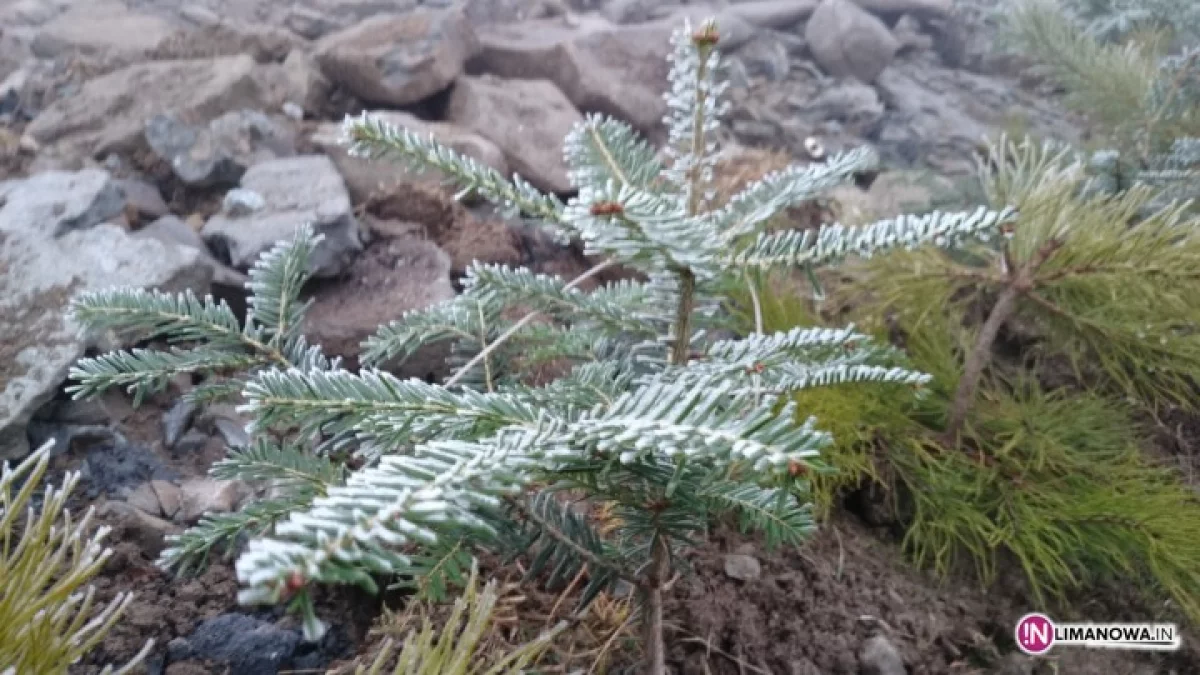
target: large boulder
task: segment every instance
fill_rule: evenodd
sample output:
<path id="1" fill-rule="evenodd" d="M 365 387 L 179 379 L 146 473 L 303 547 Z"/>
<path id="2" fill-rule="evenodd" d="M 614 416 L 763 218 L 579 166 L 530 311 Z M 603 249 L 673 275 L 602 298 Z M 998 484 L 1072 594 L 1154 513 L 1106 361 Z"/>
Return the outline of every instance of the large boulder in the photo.
<path id="1" fill-rule="evenodd" d="M 247 271 L 261 256 L 278 242 L 293 237 L 299 227 L 309 223 L 316 232 L 324 235 L 311 260 L 312 272 L 318 277 L 335 277 L 345 271 L 362 249 L 361 233 L 345 183 L 331 160 L 323 155 L 308 155 L 267 161 L 251 167 L 241 179 L 241 188 L 227 196 L 225 210 L 209 219 L 200 233 L 217 257 L 238 270 Z"/>
<path id="2" fill-rule="evenodd" d="M 805 37 L 815 60 L 828 75 L 840 78 L 855 78 L 866 84 L 873 83 L 893 60 L 900 47 L 898 40 L 881 20 L 849 0 L 823 0 L 807 23 Z"/>
<path id="3" fill-rule="evenodd" d="M 477 49 L 475 33 L 460 10 L 416 10 L 405 14 L 387 14 L 376 16 L 345 30 L 329 35 L 319 43 L 316 57 L 326 77 L 366 101 L 398 106 L 413 104 L 447 88 L 461 73 L 465 62 Z"/>
<path id="4" fill-rule="evenodd" d="M 122 191 L 106 172 L 93 169 L 79 172 L 45 172 L 23 180 L 0 183 L 0 459 L 18 458 L 30 451 L 25 428 L 35 411 L 54 396 L 71 366 L 100 336 L 82 335 L 77 326 L 65 313 L 75 292 L 121 286 L 207 292 L 212 273 L 197 251 L 151 239 L 133 239 L 123 228 L 110 222 L 119 218 L 126 205 Z"/>
<path id="5" fill-rule="evenodd" d="M 320 125 L 310 139 L 315 147 L 333 159 L 346 182 L 352 198 L 358 204 L 381 194 L 398 189 L 403 190 L 414 184 L 440 184 L 446 182 L 446 176 L 435 170 L 420 172 L 411 170 L 402 161 L 388 160 L 375 160 L 352 156 L 341 143 L 342 123 L 328 122 Z M 424 121 L 408 113 L 382 110 L 367 113 L 393 126 L 406 129 L 423 136 L 431 136 L 438 142 L 467 157 L 473 158 L 507 176 L 509 168 L 503 152 L 491 141 L 481 135 L 449 123 Z"/>
<path id="6" fill-rule="evenodd" d="M 539 189 L 557 193 L 567 193 L 573 189 L 568 179 L 562 146 L 565 137 L 583 118 L 563 93 L 551 82 L 544 80 L 503 80 L 491 77 L 474 78 L 466 76 L 457 83 L 450 97 L 445 117 L 454 124 L 487 138 L 500 148 L 512 168 Z"/>
<path id="7" fill-rule="evenodd" d="M 42 146 L 56 145 L 59 154 L 76 158 L 98 156 L 113 152 L 127 152 L 141 147 L 144 123 L 156 115 L 170 113 L 195 124 L 207 122 L 230 110 L 269 108 L 268 93 L 262 83 L 253 58 L 245 55 L 210 59 L 148 62 L 130 66 L 89 81 L 73 96 L 58 100 L 43 111 L 31 123 L 25 131 Z"/>

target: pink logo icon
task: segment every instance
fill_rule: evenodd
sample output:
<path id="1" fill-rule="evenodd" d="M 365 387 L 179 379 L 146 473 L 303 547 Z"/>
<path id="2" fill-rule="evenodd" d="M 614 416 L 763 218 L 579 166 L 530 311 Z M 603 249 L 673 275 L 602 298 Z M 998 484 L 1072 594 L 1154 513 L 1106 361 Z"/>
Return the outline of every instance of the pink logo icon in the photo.
<path id="1" fill-rule="evenodd" d="M 1050 618 L 1042 614 L 1031 613 L 1022 617 L 1016 624 L 1015 636 L 1018 647 L 1025 653 L 1031 655 L 1041 655 L 1049 651 L 1054 642 L 1054 625 Z"/>

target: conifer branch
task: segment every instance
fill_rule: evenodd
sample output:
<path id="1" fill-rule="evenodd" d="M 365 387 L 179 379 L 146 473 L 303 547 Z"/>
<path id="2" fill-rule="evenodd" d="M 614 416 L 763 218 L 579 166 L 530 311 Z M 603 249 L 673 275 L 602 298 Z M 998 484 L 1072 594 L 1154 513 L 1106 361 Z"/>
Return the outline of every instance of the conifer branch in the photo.
<path id="1" fill-rule="evenodd" d="M 561 237 L 573 234 L 570 223 L 562 217 L 563 205 L 555 196 L 543 194 L 519 176 L 514 176 L 510 183 L 499 172 L 471 157 L 461 155 L 450 148 L 434 140 L 432 134 L 422 136 L 410 130 L 389 124 L 364 112 L 359 118 L 347 117 L 343 125 L 343 142 L 353 156 L 376 159 L 391 155 L 397 156 L 416 170 L 436 169 L 456 182 L 464 193 L 474 193 L 511 210 L 541 220 L 554 227 Z"/>
<path id="2" fill-rule="evenodd" d="M 69 311 L 74 320 L 87 327 L 137 333 L 143 340 L 166 337 L 174 341 L 199 341 L 213 348 L 244 348 L 264 357 L 273 364 L 285 365 L 289 362 L 279 350 L 271 346 L 252 331 L 243 330 L 233 312 L 223 301 L 217 304 L 210 296 L 201 301 L 190 290 L 178 295 L 149 290 L 117 288 L 82 293 L 73 300 Z"/>
<path id="3" fill-rule="evenodd" d="M 851 254 L 867 257 L 895 248 L 912 249 L 922 245 L 931 244 L 944 248 L 957 247 L 972 239 L 986 240 L 998 230 L 1008 225 L 1016 214 L 1011 210 L 994 211 L 982 207 L 972 212 L 949 213 L 935 212 L 922 216 L 907 215 L 880 221 L 864 226 L 846 226 L 839 224 L 823 226 L 818 230 L 792 230 L 760 235 L 752 245 L 729 256 L 728 264 L 739 267 L 819 266 L 837 262 Z"/>

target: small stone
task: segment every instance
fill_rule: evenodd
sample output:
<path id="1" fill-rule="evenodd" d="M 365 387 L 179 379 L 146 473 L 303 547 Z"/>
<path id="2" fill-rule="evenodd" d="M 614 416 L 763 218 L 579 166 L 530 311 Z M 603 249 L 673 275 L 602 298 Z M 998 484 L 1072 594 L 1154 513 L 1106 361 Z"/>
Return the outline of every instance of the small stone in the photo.
<path id="1" fill-rule="evenodd" d="M 211 27 L 221 24 L 221 17 L 212 11 L 196 4 L 186 4 L 180 11 L 181 16 L 192 23 L 202 27 Z"/>
<path id="2" fill-rule="evenodd" d="M 153 480 L 147 484 L 153 491 L 157 498 L 158 504 L 162 514 L 167 518 L 174 518 L 180 510 L 182 503 L 182 492 L 178 486 L 171 482 L 160 480 Z"/>
<path id="3" fill-rule="evenodd" d="M 163 423 L 164 443 L 168 449 L 173 449 L 188 429 L 197 411 L 196 403 L 186 399 L 179 399 L 163 416 Z"/>
<path id="4" fill-rule="evenodd" d="M 262 196 L 252 190 L 241 188 L 235 188 L 227 193 L 223 201 L 223 207 L 226 214 L 232 217 L 242 217 L 251 215 L 265 208 L 266 203 Z"/>
<path id="5" fill-rule="evenodd" d="M 177 456 L 191 455 L 203 451 L 208 444 L 211 437 L 200 431 L 194 429 L 187 432 L 183 435 L 172 449 Z"/>
<path id="6" fill-rule="evenodd" d="M 64 401 L 53 407 L 52 420 L 57 423 L 71 425 L 104 425 L 110 422 L 108 411 L 102 402 L 97 399 L 78 400 Z"/>
<path id="7" fill-rule="evenodd" d="M 283 104 L 282 111 L 285 115 L 294 120 L 299 121 L 303 121 L 305 113 L 303 108 L 294 102 L 288 101 Z"/>
<path id="8" fill-rule="evenodd" d="M 116 538 L 122 541 L 132 541 L 150 557 L 157 557 L 164 547 L 164 536 L 176 534 L 180 531 L 178 527 L 167 521 L 147 513 L 127 503 L 119 501 L 107 501 L 98 507 L 97 514 L 107 519 L 112 519 L 125 531 Z"/>
<path id="9" fill-rule="evenodd" d="M 157 187 L 142 180 L 130 179 L 116 181 L 118 185 L 125 195 L 127 207 L 137 214 L 139 218 L 146 222 L 161 218 L 169 213 L 169 209 L 161 193 Z"/>
<path id="10" fill-rule="evenodd" d="M 284 20 L 284 25 L 298 35 L 310 40 L 316 40 L 338 30 L 341 26 L 330 17 L 318 11 L 303 7 L 293 7 Z"/>
<path id="11" fill-rule="evenodd" d="M 241 188 L 253 191 L 261 200 L 259 208 L 247 215 L 218 214 L 209 219 L 202 231 L 203 238 L 219 259 L 240 270 L 248 270 L 265 253 L 281 241 L 292 240 L 299 226 L 307 224 L 324 237 L 309 257 L 310 272 L 320 278 L 339 277 L 362 251 L 361 231 L 347 187 L 333 162 L 325 155 L 307 155 L 266 161 L 253 165 L 242 178 Z"/>
<path id="12" fill-rule="evenodd" d="M 725 556 L 724 563 L 724 570 L 726 575 L 734 579 L 747 582 L 754 581 L 760 578 L 761 574 L 761 563 L 754 557 L 749 555 L 739 554 L 730 554 Z"/>
<path id="13" fill-rule="evenodd" d="M 361 99 L 396 106 L 412 105 L 446 89 L 462 74 L 465 63 L 478 48 L 476 36 L 462 12 L 420 9 L 400 14 L 378 14 L 351 27 L 323 38 L 317 49 L 316 57 L 326 77 Z"/>
<path id="14" fill-rule="evenodd" d="M 146 513 L 157 517 L 163 515 L 163 511 L 160 505 L 159 499 L 155 491 L 149 483 L 144 483 L 132 490 L 126 498 L 126 502 L 131 505 Z"/>
<path id="15" fill-rule="evenodd" d="M 208 478 L 197 478 L 184 481 L 179 487 L 181 493 L 179 509 L 174 520 L 189 523 L 194 522 L 207 513 L 228 513 L 234 511 L 250 491 L 241 481 L 219 481 Z"/>
<path id="16" fill-rule="evenodd" d="M 862 675 L 908 675 L 903 659 L 894 645 L 884 635 L 876 635 L 865 642 L 859 654 Z"/>
<path id="17" fill-rule="evenodd" d="M 225 614 L 203 621 L 187 639 L 187 647 L 177 646 L 175 652 L 186 652 L 194 658 L 215 662 L 227 667 L 221 671 L 237 674 L 277 673 L 283 667 L 289 664 L 300 643 L 300 634 L 293 630 L 285 630 L 264 621 L 242 614 Z"/>
<path id="18" fill-rule="evenodd" d="M 850 0 L 823 0 L 806 25 L 805 35 L 814 59 L 828 75 L 838 78 L 853 77 L 866 84 L 873 83 L 892 61 L 900 47 L 900 43 L 883 22 Z"/>

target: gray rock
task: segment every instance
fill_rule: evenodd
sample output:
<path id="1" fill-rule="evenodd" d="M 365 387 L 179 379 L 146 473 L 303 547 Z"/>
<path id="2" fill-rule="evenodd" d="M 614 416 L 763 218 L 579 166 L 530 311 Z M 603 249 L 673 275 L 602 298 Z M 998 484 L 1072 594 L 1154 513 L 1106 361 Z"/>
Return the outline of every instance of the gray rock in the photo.
<path id="1" fill-rule="evenodd" d="M 108 407 L 100 399 L 71 400 L 57 401 L 46 405 L 35 415 L 35 419 L 53 424 L 66 425 L 104 425 L 112 421 Z"/>
<path id="2" fill-rule="evenodd" d="M 885 116 L 886 109 L 874 87 L 852 80 L 844 80 L 821 92 L 816 98 L 804 105 L 809 111 L 819 113 L 824 119 L 834 120 L 866 137 L 873 136 L 872 132 Z"/>
<path id="3" fill-rule="evenodd" d="M 306 7 L 293 7 L 284 20 L 284 25 L 301 37 L 311 40 L 316 40 L 341 28 L 341 23 L 325 13 Z"/>
<path id="4" fill-rule="evenodd" d="M 290 662 L 300 643 L 300 636 L 298 632 L 279 628 L 271 624 L 243 614 L 225 614 L 203 621 L 186 640 L 172 640 L 168 647 L 169 661 L 177 661 L 191 659 L 200 659 L 215 662 L 223 666 L 229 675 L 270 675 L 278 672 Z"/>
<path id="5" fill-rule="evenodd" d="M 926 51 L 932 49 L 934 44 L 934 38 L 923 31 L 920 23 L 913 15 L 905 15 L 900 18 L 892 29 L 893 34 L 900 45 L 900 53 Z"/>
<path id="6" fill-rule="evenodd" d="M 53 58 L 72 53 L 93 54 L 136 54 L 152 49 L 174 32 L 170 23 L 156 16 L 131 12 L 121 3 L 104 0 L 93 0 L 74 7 L 43 25 L 38 31 L 31 45 L 34 55 L 43 58 Z"/>
<path id="7" fill-rule="evenodd" d="M 736 554 L 727 554 L 724 560 L 724 571 L 727 576 L 734 579 L 747 582 L 754 581 L 760 578 L 761 574 L 761 565 L 758 559 L 750 555 Z"/>
<path id="8" fill-rule="evenodd" d="M 134 238 L 152 238 L 169 244 L 185 246 L 196 250 L 212 271 L 212 283 L 242 288 L 248 280 L 248 276 L 226 266 L 212 256 L 202 238 L 190 225 L 173 215 L 166 215 L 143 227 L 134 234 Z"/>
<path id="9" fill-rule="evenodd" d="M 301 115 L 292 117 L 302 120 L 304 111 L 314 115 L 327 108 L 331 84 L 325 77 L 314 59 L 303 50 L 292 50 L 281 65 L 282 75 L 287 87 L 287 103 L 291 103 L 301 108 Z"/>
<path id="10" fill-rule="evenodd" d="M 448 177 L 436 170 L 414 171 L 401 162 L 383 162 L 352 156 L 341 142 L 342 124 L 335 122 L 328 122 L 320 125 L 309 139 L 313 145 L 332 159 L 346 182 L 353 201 L 360 204 L 374 196 L 396 190 L 407 190 L 414 185 L 444 185 Z M 435 140 L 460 154 L 474 159 L 496 170 L 502 175 L 509 176 L 509 167 L 504 154 L 495 144 L 481 135 L 448 123 L 428 122 L 406 112 L 383 111 L 367 111 L 370 116 L 390 125 L 424 136 L 431 135 Z"/>
<path id="11" fill-rule="evenodd" d="M 155 186 L 145 181 L 134 179 L 124 179 L 116 182 L 125 196 L 126 205 L 140 218 L 151 220 L 163 217 L 169 213 L 169 209 L 159 189 Z"/>
<path id="12" fill-rule="evenodd" d="M 333 277 L 342 273 L 362 249 L 361 233 L 345 183 L 331 160 L 323 155 L 311 155 L 267 161 L 249 168 L 240 186 L 263 197 L 263 208 L 248 214 L 227 212 L 213 216 L 200 232 L 216 256 L 239 270 L 248 270 L 260 256 L 281 240 L 290 239 L 298 228 L 307 223 L 312 225 L 315 231 L 324 235 L 324 239 L 314 252 L 311 262 L 312 270 L 317 277 Z"/>
<path id="13" fill-rule="evenodd" d="M 210 440 L 210 436 L 200 431 L 194 429 L 185 433 L 172 448 L 173 453 L 177 456 L 183 456 L 198 453 L 206 448 Z"/>
<path id="14" fill-rule="evenodd" d="M 725 11 L 756 26 L 783 30 L 790 28 L 812 16 L 817 4 L 817 0 L 753 0 L 749 2 L 740 2 L 730 7 Z"/>
<path id="15" fill-rule="evenodd" d="M 619 28 L 606 21 L 574 27 L 558 19 L 535 20 L 489 27 L 480 31 L 481 53 L 470 63 L 470 70 L 511 80 L 546 80 L 553 84 L 578 109 L 600 112 L 625 120 L 641 132 L 652 137 L 662 132 L 662 120 L 667 108 L 662 95 L 668 85 L 670 36 L 680 23 L 674 19 Z M 732 48 L 724 43 L 726 25 L 722 24 L 723 47 Z M 553 151 L 560 155 L 561 138 Z M 454 94 L 463 86 L 461 79 Z"/>
<path id="16" fill-rule="evenodd" d="M 93 169 L 76 172 L 53 171 L 37 174 L 20 183 L 9 183 L 10 190 L 0 187 L 5 212 L 36 218 L 21 229 L 36 229 L 38 234 L 53 237 L 59 237 L 73 230 L 85 230 L 121 215 L 125 205 L 125 196 L 120 187 L 107 172 Z"/>
<path id="17" fill-rule="evenodd" d="M 948 17 L 952 13 L 954 6 L 953 0 L 853 0 L 855 4 L 867 11 L 889 21 L 894 20 L 904 14 L 909 14 L 924 21 L 934 19 Z"/>
<path id="18" fill-rule="evenodd" d="M 165 546 L 164 538 L 169 535 L 179 534 L 180 530 L 178 526 L 162 519 L 151 515 L 127 503 L 120 501 L 113 500 L 102 503 L 96 511 L 107 522 L 114 522 L 118 528 L 119 535 L 114 537 L 122 541 L 131 541 L 144 551 L 148 557 L 156 558 Z"/>
<path id="19" fill-rule="evenodd" d="M 246 431 L 248 420 L 232 406 L 227 404 L 210 404 L 197 418 L 194 424 L 196 428 L 210 434 L 222 436 L 228 446 L 235 447 L 241 447 L 247 444 L 249 440 L 249 436 Z"/>
<path id="20" fill-rule="evenodd" d="M 903 659 L 894 645 L 884 635 L 877 635 L 866 640 L 861 649 L 859 655 L 860 668 L 863 675 L 908 675 Z"/>
<path id="21" fill-rule="evenodd" d="M 126 503 L 152 516 L 159 517 L 163 516 L 163 511 L 160 505 L 158 497 L 155 491 L 151 486 L 149 482 L 140 485 L 129 492 L 125 499 Z"/>
<path id="22" fill-rule="evenodd" d="M 789 675 L 823 675 L 819 667 L 808 658 L 802 658 L 802 659 L 790 662 L 789 665 Z"/>
<path id="23" fill-rule="evenodd" d="M 564 194 L 572 189 L 562 151 L 562 140 L 583 117 L 554 84 L 544 80 L 503 80 L 484 76 L 480 78 L 464 78 L 456 85 L 447 108 L 446 118 L 458 126 L 485 137 L 501 149 L 512 168 L 539 189 Z"/>
<path id="24" fill-rule="evenodd" d="M 189 523 L 196 522 L 204 515 L 210 513 L 228 513 L 234 511 L 251 494 L 248 486 L 240 481 L 220 481 L 203 477 L 183 481 L 179 486 L 179 507 L 175 517 L 176 521 Z"/>
<path id="25" fill-rule="evenodd" d="M 228 216 L 238 218 L 254 214 L 266 208 L 266 201 L 262 196 L 253 190 L 238 188 L 228 192 L 223 201 L 223 209 Z"/>
<path id="26" fill-rule="evenodd" d="M 183 495 L 182 490 L 175 484 L 171 482 L 160 480 L 152 480 L 148 484 L 154 493 L 159 507 L 166 518 L 174 518 L 180 510 L 182 505 Z"/>
<path id="27" fill-rule="evenodd" d="M 660 0 L 611 0 L 601 6 L 601 13 L 604 17 L 617 24 L 627 24 L 640 23 L 663 18 L 676 8 L 679 3 Z"/>
<path id="28" fill-rule="evenodd" d="M 221 19 L 219 15 L 212 11 L 199 5 L 193 4 L 183 6 L 180 10 L 180 16 L 184 19 L 200 27 L 212 27 L 221 24 Z"/>
<path id="29" fill-rule="evenodd" d="M 250 165 L 271 159 L 295 155 L 295 137 L 292 129 L 264 114 L 253 110 L 238 110 L 224 114 L 201 127 L 194 127 L 169 114 L 155 116 L 146 122 L 145 136 L 148 145 L 159 157 L 170 165 L 174 173 L 183 183 L 194 187 L 235 186 Z"/>
<path id="30" fill-rule="evenodd" d="M 148 449 L 140 445 L 124 443 L 115 443 L 89 449 L 81 471 L 86 482 L 88 496 L 94 498 L 102 494 L 111 495 L 119 495 L 140 484 L 155 479 L 172 479 L 176 474 L 167 467 Z"/>
<path id="31" fill-rule="evenodd" d="M 373 17 L 348 29 L 328 36 L 318 44 L 316 58 L 326 76 L 360 98 L 373 102 L 400 106 L 411 105 L 447 88 L 462 73 L 465 62 L 478 50 L 475 34 L 462 11 L 435 11 L 420 9 L 404 14 L 385 14 Z"/>
<path id="32" fill-rule="evenodd" d="M 24 427 L 37 409 L 52 398 L 70 368 L 100 336 L 80 334 L 79 327 L 65 312 L 75 292 L 118 286 L 153 287 L 168 291 L 191 290 L 206 293 L 212 274 L 196 251 L 147 239 L 134 239 L 118 226 L 104 222 L 124 209 L 124 196 L 108 174 L 96 169 L 76 173 L 48 172 L 23 180 L 0 183 L 0 383 L 0 458 L 13 458 L 29 452 Z"/>
<path id="33" fill-rule="evenodd" d="M 271 109 L 271 92 L 262 84 L 259 70 L 252 56 L 242 55 L 209 59 L 146 62 L 126 67 L 88 81 L 75 95 L 58 99 L 38 115 L 27 128 L 27 133 L 41 145 L 55 144 L 57 153 L 69 157 L 91 157 L 138 149 L 143 137 L 145 122 L 156 115 L 170 113 L 199 125 L 230 110 L 243 109 Z"/>
<path id="34" fill-rule="evenodd" d="M 814 58 L 824 71 L 834 77 L 842 78 L 853 77 L 865 83 L 872 84 L 892 61 L 901 46 L 884 23 L 849 0 L 823 0 L 806 25 L 805 36 Z"/>
<path id="35" fill-rule="evenodd" d="M 761 78 L 773 82 L 779 82 L 786 78 L 790 70 L 791 65 L 788 44 L 768 33 L 740 48 L 732 58 L 744 66 L 745 70 L 745 76 L 753 78 Z"/>
<path id="36" fill-rule="evenodd" d="M 51 452 L 54 457 L 104 444 L 113 445 L 127 444 L 127 440 L 110 425 L 102 423 L 90 424 L 81 424 L 39 421 L 35 419 L 27 424 L 26 433 L 30 447 L 39 447 L 47 441 L 53 440 L 55 444 Z"/>
<path id="37" fill-rule="evenodd" d="M 195 402 L 181 398 L 163 415 L 163 422 L 164 444 L 169 449 L 173 449 L 183 435 L 189 428 L 197 412 L 197 406 Z"/>

